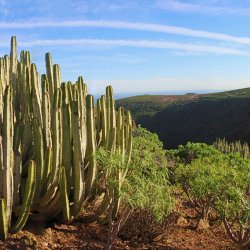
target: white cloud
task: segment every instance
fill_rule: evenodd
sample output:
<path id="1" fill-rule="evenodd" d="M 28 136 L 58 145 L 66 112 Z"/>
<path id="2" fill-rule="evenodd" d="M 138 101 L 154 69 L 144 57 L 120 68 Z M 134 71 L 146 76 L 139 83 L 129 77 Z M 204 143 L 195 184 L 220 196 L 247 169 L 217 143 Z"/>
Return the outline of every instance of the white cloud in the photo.
<path id="1" fill-rule="evenodd" d="M 221 14 L 238 15 L 242 15 L 246 16 L 250 15 L 250 8 L 237 7 L 233 6 L 232 7 L 228 5 L 221 5 L 221 1 L 203 1 L 187 2 L 175 0 L 157 0 L 156 3 L 156 7 L 162 9 L 180 12 L 189 12 L 193 13 L 210 14 Z"/>
<path id="2" fill-rule="evenodd" d="M 79 20 L 77 21 L 61 21 L 63 22 L 55 21 L 31 22 L 0 22 L 0 29 L 21 29 L 44 28 L 52 28 L 59 27 L 63 28 L 78 27 L 86 27 L 103 28 L 120 29 L 137 30 L 154 32 L 161 33 L 165 33 L 198 38 L 204 38 L 229 42 L 250 45 L 250 37 L 241 37 L 220 33 L 204 31 L 205 30 L 198 30 L 175 26 L 166 25 L 162 25 L 147 23 L 137 23 L 116 21 L 94 20 Z"/>
<path id="3" fill-rule="evenodd" d="M 182 51 L 200 53 L 222 55 L 229 55 L 246 56 L 250 56 L 250 51 L 239 49 L 232 48 L 228 47 L 207 45 L 203 45 L 191 43 L 183 43 L 166 40 L 119 40 L 97 39 L 46 39 L 43 40 L 21 41 L 18 44 L 22 47 L 42 47 L 46 46 L 55 47 L 62 46 L 60 47 L 71 46 L 77 46 L 81 48 L 92 47 L 94 48 L 99 47 L 103 48 L 106 47 L 129 47 L 146 48 L 159 49 L 174 50 L 174 51 L 178 50 Z M 0 43 L 0 47 L 6 47 L 7 43 Z"/>

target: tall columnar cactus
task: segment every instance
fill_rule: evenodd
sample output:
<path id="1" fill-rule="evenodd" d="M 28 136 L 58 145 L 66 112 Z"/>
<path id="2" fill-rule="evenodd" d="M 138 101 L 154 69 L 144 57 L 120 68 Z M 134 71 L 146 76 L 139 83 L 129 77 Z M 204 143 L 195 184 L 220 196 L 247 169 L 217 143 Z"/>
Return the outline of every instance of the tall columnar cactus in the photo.
<path id="1" fill-rule="evenodd" d="M 35 163 L 34 161 L 30 161 L 28 168 L 28 176 L 26 181 L 25 186 L 24 194 L 22 204 L 21 211 L 20 211 L 18 219 L 15 224 L 12 228 L 12 232 L 17 232 L 21 230 L 25 224 L 28 218 L 30 209 L 33 201 L 34 196 L 37 191 L 36 185 L 37 186 L 38 185 L 36 181 L 36 168 Z"/>
<path id="2" fill-rule="evenodd" d="M 7 86 L 4 97 L 4 109 L 3 116 L 2 135 L 1 139 L 2 139 L 0 147 L 1 149 L 0 155 L 1 163 L 1 169 L 0 174 L 1 182 L 0 196 L 5 200 L 6 204 L 5 212 L 6 216 L 6 222 L 8 226 L 11 224 L 11 219 L 13 199 L 13 118 L 12 103 L 10 86 Z"/>
<path id="3" fill-rule="evenodd" d="M 96 150 L 95 126 L 94 111 L 94 100 L 92 95 L 88 95 L 86 99 L 87 99 L 86 103 L 88 104 L 86 105 L 87 111 L 87 155 L 86 159 L 87 161 L 88 167 L 86 175 L 86 192 L 87 196 L 91 196 L 95 182 L 97 174 L 97 166 L 96 161 L 94 157 Z"/>
<path id="4" fill-rule="evenodd" d="M 7 238 L 8 232 L 8 228 L 6 214 L 6 202 L 4 198 L 1 198 L 0 201 L 0 239 L 2 240 L 6 240 Z"/>
<path id="5" fill-rule="evenodd" d="M 117 151 L 121 153 L 123 159 L 121 164 L 128 163 L 131 153 L 131 116 L 120 109 L 117 114 L 111 86 L 107 87 L 106 94 L 99 99 L 96 111 L 94 105 L 94 99 L 92 95 L 87 95 L 87 87 L 81 76 L 75 84 L 69 83 L 62 83 L 60 68 L 57 64 L 53 65 L 51 56 L 48 52 L 45 57 L 46 67 L 46 73 L 40 77 L 35 64 L 31 62 L 30 53 L 26 51 L 22 51 L 18 60 L 17 55 L 16 38 L 11 38 L 11 54 L 0 58 L 0 239 L 6 239 L 9 230 L 16 232 L 22 229 L 28 219 L 44 223 L 46 220 L 55 219 L 66 221 L 73 220 L 85 203 L 91 198 L 98 194 L 98 183 L 99 174 L 95 154 L 98 147 L 105 147 L 112 154 Z M 117 171 L 116 179 L 121 186 L 127 170 L 121 167 Z M 119 189 L 116 195 L 116 212 L 119 207 Z M 110 202 L 107 195 L 103 202 L 103 208 Z M 104 176 L 109 177 L 108 172 Z M 12 214 L 15 218 L 12 221 Z"/>
<path id="6" fill-rule="evenodd" d="M 104 217 L 112 203 L 113 209 L 112 213 L 114 217 L 117 215 L 119 207 L 120 201 L 120 191 L 128 170 L 128 166 L 130 161 L 132 148 L 132 121 L 130 112 L 125 113 L 122 107 L 118 111 L 116 115 L 115 108 L 115 103 L 113 97 L 113 91 L 111 86 L 106 87 L 106 96 L 102 96 L 97 103 L 97 132 L 98 144 L 105 148 L 112 154 L 118 152 L 122 157 L 122 161 L 120 162 L 120 166 L 116 171 L 115 177 L 118 184 L 118 187 L 113 190 L 113 192 L 105 193 L 103 201 L 101 206 L 95 218 L 99 216 L 102 220 L 104 215 Z M 109 177 L 109 173 L 105 173 L 107 179 Z"/>

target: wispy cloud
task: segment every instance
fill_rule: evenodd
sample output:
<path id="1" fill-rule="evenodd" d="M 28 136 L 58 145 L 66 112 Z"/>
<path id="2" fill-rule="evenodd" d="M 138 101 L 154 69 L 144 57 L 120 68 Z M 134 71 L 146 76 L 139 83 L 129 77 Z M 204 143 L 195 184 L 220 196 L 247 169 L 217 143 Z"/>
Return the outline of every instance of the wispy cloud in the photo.
<path id="1" fill-rule="evenodd" d="M 226 55 L 250 56 L 250 51 L 232 48 L 228 47 L 216 46 L 203 45 L 187 43 L 181 43 L 172 41 L 164 40 L 165 41 L 159 40 L 122 40 L 94 39 L 54 39 L 49 40 L 43 39 L 45 40 L 22 41 L 18 44 L 23 47 L 40 47 L 49 46 L 53 47 L 62 46 L 78 46 L 83 48 L 90 47 L 99 47 L 103 48 L 104 46 L 109 47 L 126 47 L 149 48 L 159 49 L 174 50 L 179 50 L 183 51 L 207 54 Z M 5 43 L 0 43 L 0 47 L 5 47 L 9 45 Z"/>
<path id="2" fill-rule="evenodd" d="M 82 27 L 107 28 L 114 29 L 118 29 L 137 30 L 153 32 L 162 33 L 173 34 L 183 36 L 202 38 L 217 40 L 242 44 L 250 45 L 250 37 L 241 37 L 220 33 L 191 29 L 183 27 L 165 25 L 161 25 L 148 23 L 138 23 L 116 21 L 96 20 L 80 20 L 76 21 L 55 21 L 33 22 L 0 22 L 0 29 L 22 29 L 45 28 L 59 28 Z"/>
<path id="3" fill-rule="evenodd" d="M 91 0 L 93 1 L 85 0 L 79 0 L 81 1 L 76 1 L 71 3 L 72 6 L 75 12 L 82 13 L 99 13 L 103 11 L 114 12 L 118 10 L 131 9 L 131 8 L 136 6 L 135 3 L 134 3 L 130 1 L 111 1 L 107 2 L 102 0 Z"/>
<path id="4" fill-rule="evenodd" d="M 174 11 L 183 12 L 199 13 L 204 14 L 221 14 L 238 15 L 242 15 L 249 16 L 250 14 L 250 8 L 237 7 L 233 6 L 224 5 L 220 4 L 222 2 L 214 1 L 210 1 L 210 5 L 208 1 L 200 1 L 188 2 L 176 0 L 156 0 L 156 7 L 163 9 Z"/>

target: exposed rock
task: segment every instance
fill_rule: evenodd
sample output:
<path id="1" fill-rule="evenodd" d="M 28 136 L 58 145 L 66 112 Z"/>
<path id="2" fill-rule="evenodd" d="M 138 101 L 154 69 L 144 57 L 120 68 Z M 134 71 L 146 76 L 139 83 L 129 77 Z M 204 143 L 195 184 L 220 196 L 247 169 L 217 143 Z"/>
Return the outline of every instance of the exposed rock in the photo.
<path id="1" fill-rule="evenodd" d="M 181 227 L 186 226 L 188 222 L 187 221 L 183 216 L 179 216 L 179 218 L 177 220 L 176 225 Z"/>
<path id="2" fill-rule="evenodd" d="M 209 228 L 209 223 L 206 221 L 202 219 L 200 219 L 197 225 L 196 230 L 204 230 L 208 228 Z"/>

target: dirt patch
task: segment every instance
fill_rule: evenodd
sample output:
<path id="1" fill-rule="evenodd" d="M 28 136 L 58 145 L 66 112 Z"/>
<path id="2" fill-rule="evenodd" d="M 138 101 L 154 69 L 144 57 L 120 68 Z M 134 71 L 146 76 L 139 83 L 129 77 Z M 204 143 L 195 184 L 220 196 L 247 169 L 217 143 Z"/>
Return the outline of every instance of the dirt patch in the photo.
<path id="1" fill-rule="evenodd" d="M 195 230 L 199 220 L 196 216 L 194 209 L 186 203 L 182 203 L 177 206 L 175 212 L 170 215 L 162 225 L 156 223 L 148 212 L 136 211 L 130 218 L 119 234 L 119 238 L 116 240 L 114 249 L 147 249 L 180 250 L 235 250 L 237 249 L 226 234 L 222 223 L 216 218 L 212 219 L 209 228 L 202 230 Z M 36 225 L 29 224 L 23 231 L 16 234 L 10 234 L 8 240 L 4 242 L 0 240 L 0 249 L 19 249 L 23 250 L 34 249 L 68 249 L 72 250 L 89 249 L 104 249 L 107 239 L 107 227 L 98 225 L 97 223 L 92 223 L 87 225 L 80 222 L 80 220 L 76 220 L 70 224 L 56 224 L 48 228 L 37 230 Z M 178 223 L 181 219 L 183 223 Z"/>

